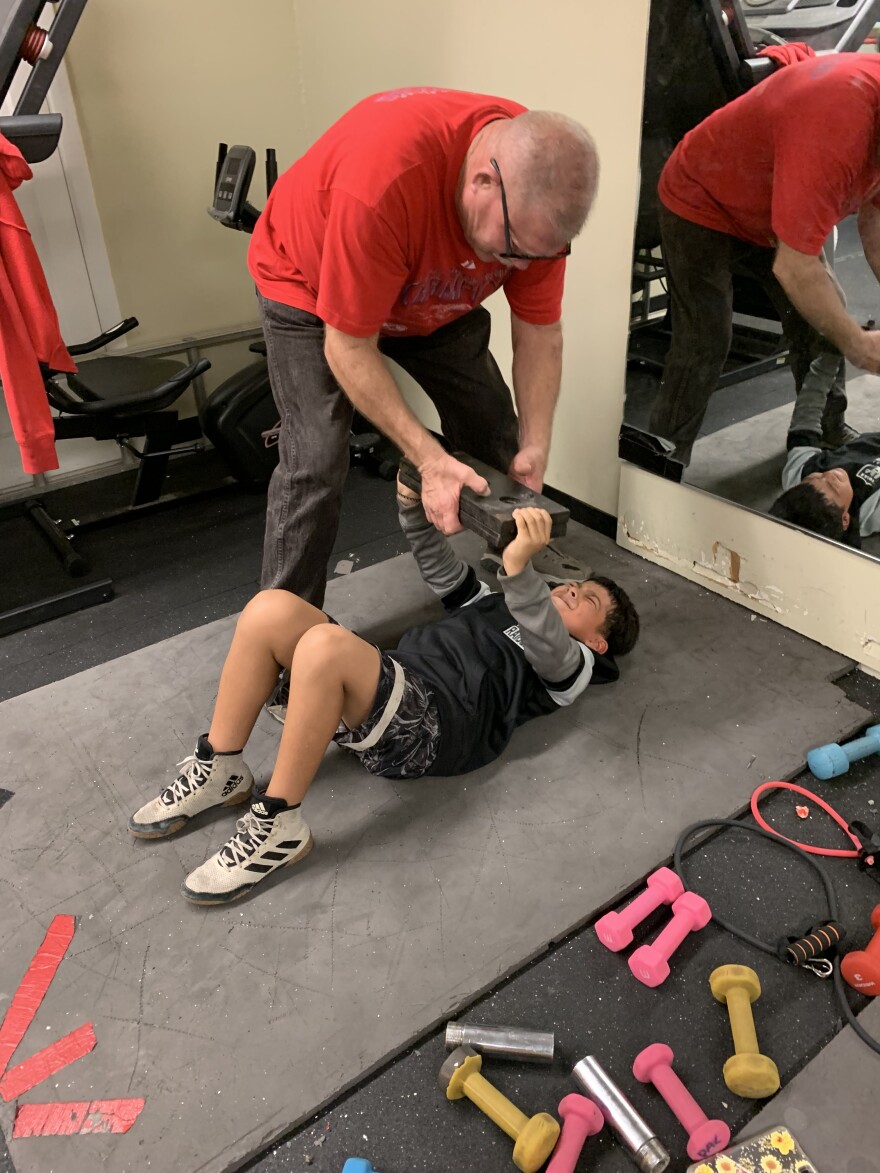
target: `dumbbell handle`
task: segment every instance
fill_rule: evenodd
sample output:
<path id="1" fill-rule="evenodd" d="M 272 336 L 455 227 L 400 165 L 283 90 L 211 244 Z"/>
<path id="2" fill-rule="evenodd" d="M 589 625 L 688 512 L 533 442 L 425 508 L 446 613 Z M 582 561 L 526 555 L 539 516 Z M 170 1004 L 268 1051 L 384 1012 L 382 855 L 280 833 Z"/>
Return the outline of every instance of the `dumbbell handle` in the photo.
<path id="1" fill-rule="evenodd" d="M 728 992 L 726 997 L 735 1051 L 738 1054 L 760 1054 L 751 1003 L 745 989 L 733 989 Z"/>
<path id="2" fill-rule="evenodd" d="M 840 745 L 839 746 L 851 763 L 880 750 L 880 726 L 868 730 L 866 734 L 861 737 Z"/>
<path id="3" fill-rule="evenodd" d="M 550 1161 L 544 1173 L 573 1173 L 584 1145 L 587 1138 L 601 1131 L 604 1121 L 601 1111 L 593 1101 L 573 1093 L 559 1105 L 559 1114 L 563 1116 L 562 1131 Z M 581 1106 L 586 1109 L 586 1116 L 578 1114 L 565 1112 L 566 1101 L 581 1102 Z"/>
<path id="4" fill-rule="evenodd" d="M 516 1141 L 528 1122 L 528 1117 L 522 1112 L 485 1078 L 481 1074 L 474 1072 L 469 1075 L 463 1087 L 466 1096 L 487 1115 L 512 1139 Z"/>
<path id="5" fill-rule="evenodd" d="M 808 764 L 817 776 L 824 777 L 827 768 L 824 763 L 825 755 L 832 755 L 832 762 L 837 754 L 842 754 L 848 764 L 880 751 L 880 725 L 869 727 L 863 736 L 842 744 L 836 743 L 829 743 L 809 752 L 807 756 Z M 838 770 L 830 775 L 833 777 L 846 769 L 841 760 Z"/>
<path id="6" fill-rule="evenodd" d="M 658 952 L 667 959 L 673 954 L 693 929 L 694 923 L 691 913 L 687 910 L 680 910 L 676 912 L 673 905 L 673 916 L 649 947 Z"/>
<path id="7" fill-rule="evenodd" d="M 688 1133 L 693 1133 L 701 1125 L 707 1122 L 708 1118 L 705 1113 L 672 1067 L 661 1063 L 650 1072 L 651 1081 L 670 1109 Z"/>
<path id="8" fill-rule="evenodd" d="M 655 888 L 648 887 L 615 915 L 618 922 L 630 929 L 634 928 L 639 924 L 666 901 L 662 892 Z M 601 920 L 597 924 L 598 929 Z"/>

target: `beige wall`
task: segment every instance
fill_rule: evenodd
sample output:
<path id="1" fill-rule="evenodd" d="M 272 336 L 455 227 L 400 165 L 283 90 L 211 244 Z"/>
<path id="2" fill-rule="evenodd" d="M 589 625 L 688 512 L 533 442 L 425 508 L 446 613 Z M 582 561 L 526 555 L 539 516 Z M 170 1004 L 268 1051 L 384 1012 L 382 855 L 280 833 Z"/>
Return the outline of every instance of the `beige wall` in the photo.
<path id="1" fill-rule="evenodd" d="M 596 138 L 603 167 L 597 206 L 569 261 L 564 310 L 566 333 L 565 373 L 547 482 L 611 514 L 616 514 L 618 489 L 617 434 L 622 413 L 633 223 L 635 210 L 643 80 L 643 47 L 647 30 L 648 0 L 627 0 L 625 23 L 618 8 L 601 0 L 555 0 L 549 8 L 528 0 L 450 0 L 446 3 L 338 0 L 320 5 L 303 0 L 296 3 L 306 130 L 312 139 L 358 99 L 375 90 L 415 84 L 432 84 L 506 95 L 534 108 L 558 109 L 584 122 Z M 509 317 L 502 293 L 488 302 L 493 314 L 493 350 L 504 371 L 509 372 Z M 409 384 L 408 395 L 427 423 L 436 421 L 433 410 Z M 626 51 L 608 52 L 612 44 Z"/>
<path id="2" fill-rule="evenodd" d="M 139 0 L 89 0 L 66 57 L 98 208 L 122 313 L 140 318 L 137 347 L 173 341 L 187 334 L 217 332 L 256 322 L 253 288 L 245 268 L 246 236 L 221 229 L 205 212 L 211 201 L 217 142 L 248 142 L 261 154 L 266 145 L 299 149 L 304 140 L 296 51 L 295 12 L 291 0 L 264 0 L 250 7 L 230 0 Z M 252 191 L 260 207 L 264 197 L 263 173 L 258 164 Z"/>
<path id="3" fill-rule="evenodd" d="M 248 11 L 230 0 L 138 0 L 90 0 L 68 54 L 71 78 L 120 306 L 141 319 L 138 346 L 247 324 L 254 320 L 253 292 L 244 264 L 247 237 L 220 229 L 206 216 L 217 140 L 276 147 L 282 169 L 349 106 L 369 92 L 409 84 L 431 84 L 499 93 L 529 105 L 561 110 L 585 122 L 598 141 L 603 174 L 597 207 L 570 261 L 564 312 L 567 332 L 565 379 L 548 479 L 552 484 L 614 515 L 617 499 L 616 434 L 622 410 L 632 224 L 634 215 L 647 0 L 628 0 L 626 24 L 608 0 L 555 0 L 550 8 L 525 0 L 448 0 L 442 6 L 426 0 L 265 0 Z M 502 295 L 491 306 L 496 319 L 494 347 L 504 370 L 509 368 L 509 320 Z M 258 169 L 253 186 L 254 203 L 263 204 L 263 175 Z"/>
<path id="4" fill-rule="evenodd" d="M 69 63 L 93 181 L 122 311 L 142 318 L 139 345 L 254 323 L 253 294 L 244 264 L 247 238 L 220 229 L 206 217 L 217 140 L 276 147 L 283 168 L 352 103 L 370 91 L 408 84 L 436 84 L 505 94 L 529 105 L 560 109 L 584 121 L 598 139 L 603 177 L 597 207 L 571 258 L 565 301 L 566 363 L 549 482 L 621 518 L 619 540 L 630 549 L 880 670 L 880 568 L 876 562 L 785 528 L 711 497 L 617 464 L 616 435 L 622 408 L 647 0 L 556 0 L 544 6 L 529 0 L 446 0 L 263 0 L 248 11 L 232 0 L 90 0 L 69 52 Z M 497 297 L 494 347 L 503 366 L 510 365 L 504 297 Z M 263 203 L 262 174 L 254 184 L 254 203 Z"/>

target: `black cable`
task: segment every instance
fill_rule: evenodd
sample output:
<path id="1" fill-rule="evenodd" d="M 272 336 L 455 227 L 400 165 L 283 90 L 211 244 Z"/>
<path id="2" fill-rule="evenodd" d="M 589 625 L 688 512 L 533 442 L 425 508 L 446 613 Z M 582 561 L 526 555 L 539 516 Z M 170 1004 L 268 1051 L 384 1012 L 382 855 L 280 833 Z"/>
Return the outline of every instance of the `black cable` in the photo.
<path id="1" fill-rule="evenodd" d="M 805 852 L 791 842 L 763 829 L 727 817 L 699 821 L 685 828 L 676 841 L 673 857 L 674 869 L 686 887 L 690 887 L 686 882 L 682 864 L 682 858 L 686 844 L 696 834 L 707 829 L 719 827 L 728 827 L 759 835 L 793 852 L 800 857 L 817 872 L 824 886 L 830 921 L 838 920 L 838 902 L 831 878 L 815 857 Z M 859 1023 L 849 1003 L 844 982 L 840 973 L 840 959 L 836 956 L 832 962 L 833 985 L 846 1020 L 856 1033 L 873 1051 L 880 1054 L 880 1043 L 869 1034 Z M 777 947 L 751 935 L 713 913 L 713 921 L 726 931 L 756 948 L 778 958 Z"/>

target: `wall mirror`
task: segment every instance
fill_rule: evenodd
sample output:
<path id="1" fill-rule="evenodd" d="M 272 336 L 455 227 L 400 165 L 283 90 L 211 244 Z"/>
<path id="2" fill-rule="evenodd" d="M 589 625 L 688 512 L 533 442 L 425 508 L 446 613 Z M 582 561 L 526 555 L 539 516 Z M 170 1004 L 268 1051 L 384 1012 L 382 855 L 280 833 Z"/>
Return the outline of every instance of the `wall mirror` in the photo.
<path id="1" fill-rule="evenodd" d="M 766 515 L 781 494 L 795 397 L 791 347 L 774 304 L 758 281 L 733 275 L 733 333 L 729 353 L 689 454 L 677 449 L 657 424 L 657 404 L 662 401 L 664 365 L 670 340 L 669 300 L 658 210 L 657 184 L 665 162 L 681 138 L 715 110 L 765 81 L 779 65 L 758 52 L 765 47 L 803 41 L 818 54 L 849 52 L 877 54 L 878 45 L 871 34 L 880 18 L 879 0 L 853 0 L 849 3 L 806 0 L 651 0 L 640 162 L 640 193 L 635 238 L 625 404 L 619 456 L 661 476 L 687 484 Z M 864 438 L 855 442 L 850 432 L 832 429 L 817 451 L 830 452 L 836 442 L 850 440 L 843 456 L 833 458 L 856 491 L 851 524 L 842 541 L 880 559 L 880 378 L 847 364 L 836 376 L 845 382 L 845 423 Z M 852 315 L 863 325 L 880 320 L 880 284 L 866 260 L 854 215 L 839 223 L 825 248 Z M 877 532 L 861 534 L 867 523 Z M 803 462 L 805 473 L 815 466 Z"/>

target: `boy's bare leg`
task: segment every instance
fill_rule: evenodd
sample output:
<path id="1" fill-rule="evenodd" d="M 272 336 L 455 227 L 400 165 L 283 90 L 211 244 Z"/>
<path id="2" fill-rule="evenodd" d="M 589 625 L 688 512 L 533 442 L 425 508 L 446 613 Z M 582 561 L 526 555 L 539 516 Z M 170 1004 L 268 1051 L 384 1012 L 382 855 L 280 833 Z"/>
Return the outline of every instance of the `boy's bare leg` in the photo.
<path id="1" fill-rule="evenodd" d="M 312 835 L 298 805 L 307 791 L 341 719 L 352 729 L 363 723 L 374 707 L 381 665 L 379 651 L 352 633 L 324 621 L 300 630 L 310 619 L 309 613 L 297 608 L 289 636 L 276 636 L 279 605 L 270 599 L 265 609 L 269 614 L 251 615 L 248 626 L 242 625 L 242 641 L 228 659 L 222 710 L 218 704 L 218 735 L 239 737 L 253 725 L 273 673 L 289 650 L 292 654 L 290 699 L 276 763 L 266 794 L 255 797 L 249 812 L 241 819 L 229 841 L 184 880 L 181 890 L 187 901 L 203 905 L 223 904 L 241 897 L 273 871 L 300 861 L 312 850 Z"/>
<path id="2" fill-rule="evenodd" d="M 276 764 L 266 792 L 269 797 L 283 799 L 290 806 L 302 800 L 342 719 L 351 730 L 364 722 L 372 710 L 379 681 L 380 655 L 376 648 L 353 633 L 335 625 L 327 624 L 304 633 L 292 657 L 290 696 Z"/>
<path id="3" fill-rule="evenodd" d="M 222 671 L 217 699 L 208 738 L 215 752 L 229 752 L 239 750 L 246 744 L 262 707 L 277 682 L 279 671 L 291 665 L 296 647 L 304 634 L 313 628 L 331 625 L 322 611 L 287 591 L 270 589 L 262 591 L 248 603 L 238 620 L 233 640 Z"/>
<path id="4" fill-rule="evenodd" d="M 177 833 L 195 816 L 214 807 L 238 805 L 250 800 L 254 778 L 241 753 L 264 701 L 272 690 L 281 667 L 289 667 L 299 640 L 310 630 L 330 628 L 329 620 L 321 611 L 288 592 L 268 589 L 250 601 L 240 616 L 223 670 L 215 712 L 208 735 L 199 737 L 195 752 L 179 763 L 179 775 L 154 798 L 139 808 L 130 818 L 128 828 L 134 837 L 156 839 Z"/>

